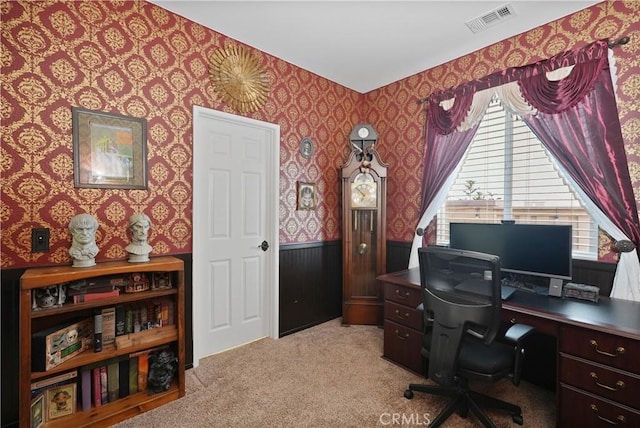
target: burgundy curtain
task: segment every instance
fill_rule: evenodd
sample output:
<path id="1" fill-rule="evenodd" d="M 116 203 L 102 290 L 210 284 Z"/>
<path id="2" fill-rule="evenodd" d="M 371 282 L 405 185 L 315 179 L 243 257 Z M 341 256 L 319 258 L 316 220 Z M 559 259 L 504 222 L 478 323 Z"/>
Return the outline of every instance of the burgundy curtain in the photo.
<path id="1" fill-rule="evenodd" d="M 640 242 L 640 228 L 635 200 L 630 178 L 613 87 L 611 80 L 606 52 L 596 52 L 596 56 L 588 62 L 576 64 L 570 75 L 559 81 L 548 81 L 543 74 L 519 81 L 520 88 L 526 100 L 540 112 L 536 114 L 522 118 L 537 136 L 602 212 L 606 214 L 617 227 L 638 246 Z"/>
<path id="2" fill-rule="evenodd" d="M 561 53 L 547 60 L 521 67 L 512 68 L 463 84 L 456 88 L 432 94 L 428 100 L 428 112 L 426 124 L 422 194 L 420 219 L 448 176 L 459 161 L 478 127 L 465 132 L 457 132 L 456 128 L 464 119 L 476 91 L 518 81 L 524 96 L 531 105 L 538 109 L 537 115 L 526 117 L 525 122 L 566 169 L 572 177 L 598 206 L 636 245 L 640 247 L 640 226 L 623 143 L 615 99 L 608 67 L 608 42 L 603 40 L 595 42 L 579 50 Z M 571 75 L 559 81 L 548 81 L 544 73 L 574 64 Z M 449 111 L 440 108 L 439 101 L 456 98 L 455 106 Z"/>
<path id="3" fill-rule="evenodd" d="M 427 115 L 426 134 L 423 158 L 425 160 L 422 181 L 422 194 L 421 217 L 464 154 L 477 130 L 479 124 L 464 132 L 454 132 L 456 128 L 465 117 L 471 104 L 472 95 L 462 95 L 456 98 L 454 105 L 450 110 L 445 110 L 434 100 L 430 100 Z"/>

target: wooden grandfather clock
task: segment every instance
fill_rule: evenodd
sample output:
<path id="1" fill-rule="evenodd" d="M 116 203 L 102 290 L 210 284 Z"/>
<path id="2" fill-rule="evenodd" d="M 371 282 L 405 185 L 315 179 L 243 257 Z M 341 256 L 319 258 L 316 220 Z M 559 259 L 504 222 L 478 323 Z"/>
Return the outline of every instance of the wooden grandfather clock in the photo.
<path id="1" fill-rule="evenodd" d="M 351 152 L 346 162 L 341 168 L 343 229 L 343 301 L 342 324 L 359 324 L 382 325 L 383 319 L 383 294 L 376 277 L 386 272 L 386 188 L 387 166 L 380 158 L 375 148 L 377 134 L 370 124 L 358 124 L 350 134 Z"/>

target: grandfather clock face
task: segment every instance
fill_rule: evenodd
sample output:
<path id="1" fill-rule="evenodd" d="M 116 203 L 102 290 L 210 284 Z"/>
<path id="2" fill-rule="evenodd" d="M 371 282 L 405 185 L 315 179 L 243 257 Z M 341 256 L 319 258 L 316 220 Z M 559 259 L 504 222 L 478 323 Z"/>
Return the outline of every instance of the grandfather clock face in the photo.
<path id="1" fill-rule="evenodd" d="M 355 178 L 351 184 L 351 203 L 353 208 L 376 208 L 378 203 L 377 194 L 378 189 L 377 184 L 373 177 L 370 173 L 359 173 Z"/>

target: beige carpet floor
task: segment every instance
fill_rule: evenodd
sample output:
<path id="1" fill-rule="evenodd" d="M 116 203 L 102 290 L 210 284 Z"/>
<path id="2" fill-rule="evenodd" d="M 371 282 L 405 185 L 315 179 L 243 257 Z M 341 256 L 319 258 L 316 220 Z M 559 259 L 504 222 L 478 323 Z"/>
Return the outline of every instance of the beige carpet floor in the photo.
<path id="1" fill-rule="evenodd" d="M 425 379 L 411 373 L 381 358 L 383 347 L 383 330 L 374 326 L 342 326 L 339 318 L 277 340 L 266 338 L 201 360 L 199 366 L 186 372 L 186 396 L 168 404 L 118 424 L 117 428 L 136 427 L 341 427 L 424 427 L 445 403 L 440 399 L 417 393 L 412 400 L 404 399 L 403 393 L 409 383 L 425 383 Z M 555 426 L 555 397 L 553 393 L 524 382 L 518 388 L 506 380 L 490 386 L 482 385 L 482 391 L 518 404 L 523 408 L 524 427 L 544 428 Z M 474 416 L 465 419 L 453 414 L 444 427 L 475 427 L 481 425 Z M 498 427 L 517 427 L 508 415 L 490 413 L 491 417 Z"/>

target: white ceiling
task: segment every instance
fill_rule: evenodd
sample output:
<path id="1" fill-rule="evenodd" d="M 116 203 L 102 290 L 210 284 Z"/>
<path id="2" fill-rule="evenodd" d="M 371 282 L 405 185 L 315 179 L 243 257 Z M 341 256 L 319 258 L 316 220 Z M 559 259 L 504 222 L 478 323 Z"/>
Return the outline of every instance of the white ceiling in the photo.
<path id="1" fill-rule="evenodd" d="M 369 1 L 345 1 L 329 0 L 321 1 L 293 0 L 287 1 L 149 0 L 151 2 L 223 34 L 358 92 L 365 93 L 503 40 L 600 2 L 583 0 L 558 1 L 550 0 L 514 0 L 492 1 L 477 0 Z M 516 15 L 474 34 L 464 23 L 510 3 Z"/>

